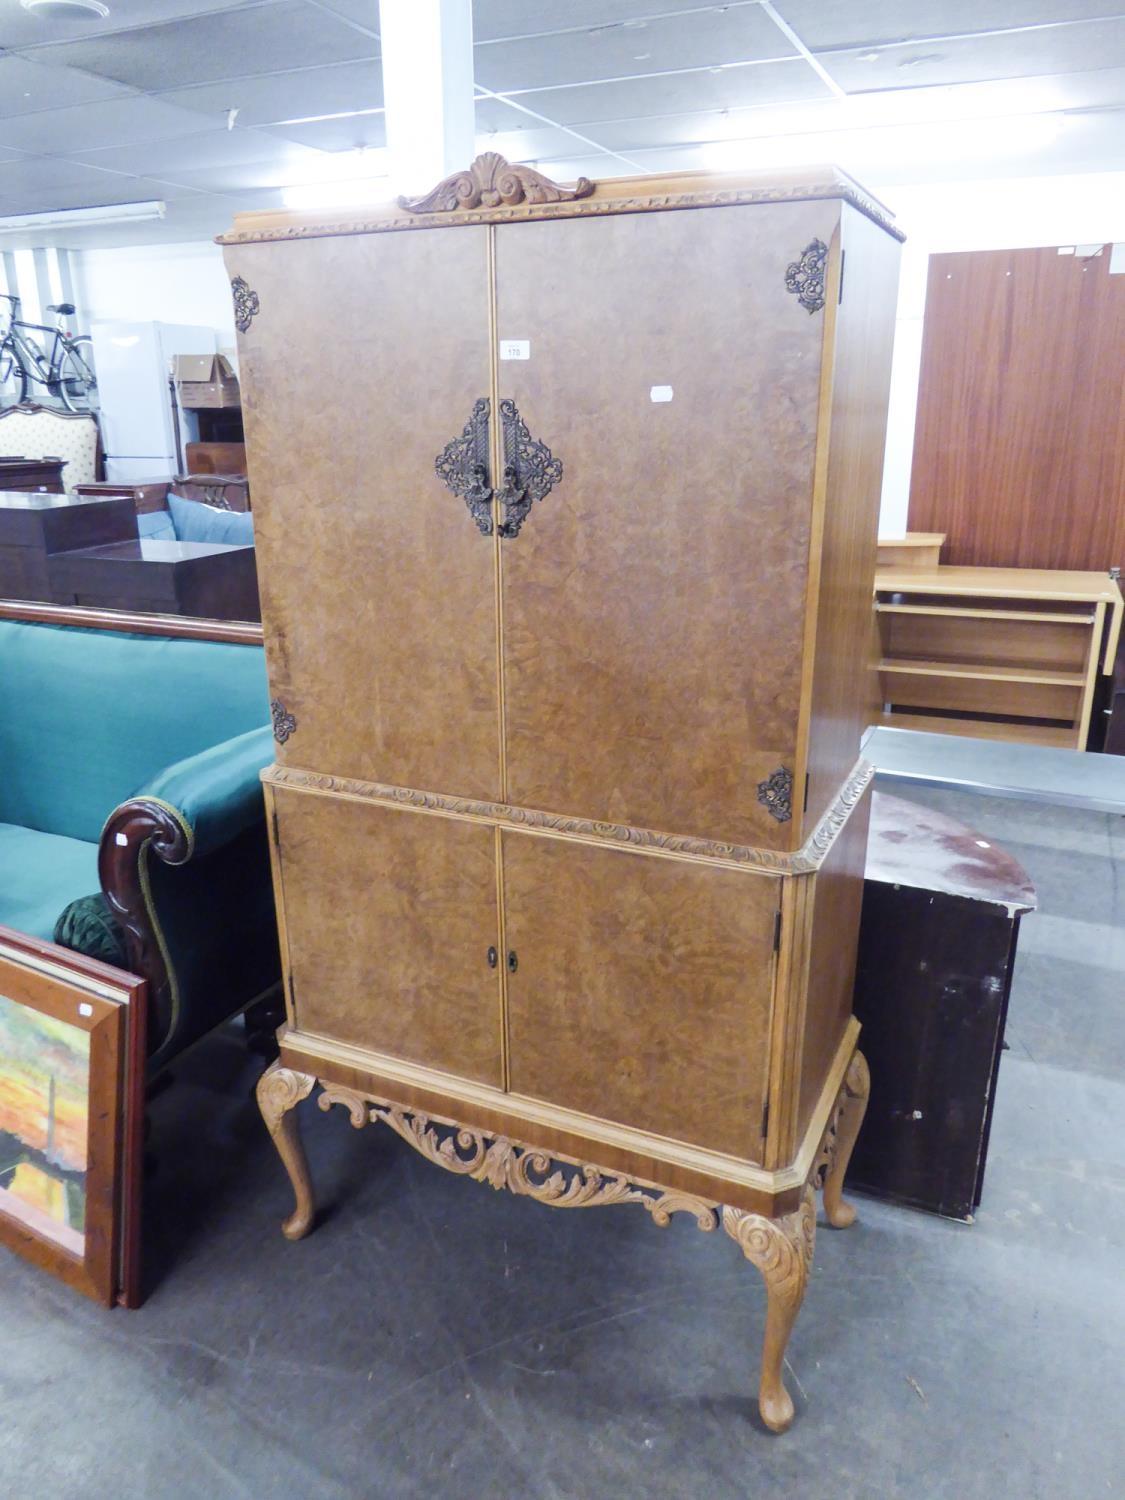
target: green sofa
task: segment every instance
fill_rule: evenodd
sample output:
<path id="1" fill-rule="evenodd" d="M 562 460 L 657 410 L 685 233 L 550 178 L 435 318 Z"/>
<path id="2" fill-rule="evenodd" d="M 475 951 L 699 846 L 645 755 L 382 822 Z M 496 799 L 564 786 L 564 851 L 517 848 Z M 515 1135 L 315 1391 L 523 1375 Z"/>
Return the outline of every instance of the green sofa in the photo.
<path id="1" fill-rule="evenodd" d="M 12 605 L 0 620 L 0 924 L 114 962 L 148 978 L 150 1073 L 232 1014 L 271 997 L 281 975 L 259 771 L 272 760 L 272 738 L 263 651 L 248 630 L 244 640 L 198 638 L 220 633 L 197 622 L 139 621 L 129 631 L 70 622 L 12 618 Z"/>

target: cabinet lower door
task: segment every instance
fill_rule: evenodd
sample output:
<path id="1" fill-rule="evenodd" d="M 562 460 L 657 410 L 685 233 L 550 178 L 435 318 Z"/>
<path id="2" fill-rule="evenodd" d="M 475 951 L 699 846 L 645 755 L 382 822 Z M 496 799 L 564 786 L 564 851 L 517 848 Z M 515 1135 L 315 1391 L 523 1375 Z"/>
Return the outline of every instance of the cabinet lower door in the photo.
<path id="1" fill-rule="evenodd" d="M 781 883 L 774 877 L 506 831 L 502 837 L 511 1091 L 623 1124 L 761 1162 L 773 971 L 773 937 Z"/>
<path id="2" fill-rule="evenodd" d="M 501 991 L 495 951 L 499 945 L 494 830 L 461 821 L 331 795 L 274 787 L 284 935 L 292 981 L 294 1014 L 298 1029 L 497 1086 L 501 1086 Z"/>

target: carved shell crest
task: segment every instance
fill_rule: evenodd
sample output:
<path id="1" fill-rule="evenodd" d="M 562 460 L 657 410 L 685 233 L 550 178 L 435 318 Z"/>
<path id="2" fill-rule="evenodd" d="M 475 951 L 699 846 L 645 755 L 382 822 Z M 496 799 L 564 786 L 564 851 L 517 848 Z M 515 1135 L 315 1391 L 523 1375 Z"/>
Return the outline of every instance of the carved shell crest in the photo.
<path id="1" fill-rule="evenodd" d="M 518 205 L 522 203 L 539 204 L 573 200 L 589 196 L 594 190 L 593 182 L 580 177 L 573 188 L 562 187 L 528 166 L 511 164 L 495 151 L 479 155 L 467 170 L 450 175 L 425 196 L 414 199 L 399 197 L 399 207 L 415 213 L 435 213 Z"/>

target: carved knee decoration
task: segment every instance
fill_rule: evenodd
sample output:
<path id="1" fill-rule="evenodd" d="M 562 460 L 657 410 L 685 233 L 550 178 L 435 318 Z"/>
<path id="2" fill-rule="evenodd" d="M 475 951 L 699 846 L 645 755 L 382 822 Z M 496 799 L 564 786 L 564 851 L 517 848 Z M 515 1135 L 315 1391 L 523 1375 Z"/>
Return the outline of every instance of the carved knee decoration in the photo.
<path id="1" fill-rule="evenodd" d="M 314 1207 L 311 1179 L 298 1128 L 297 1116 L 292 1113 L 298 1103 L 309 1095 L 316 1081 L 313 1076 L 294 1071 L 274 1063 L 259 1079 L 256 1091 L 260 1111 L 289 1176 L 295 1195 L 295 1211 L 282 1223 L 283 1234 L 292 1241 L 304 1237 L 312 1226 Z"/>

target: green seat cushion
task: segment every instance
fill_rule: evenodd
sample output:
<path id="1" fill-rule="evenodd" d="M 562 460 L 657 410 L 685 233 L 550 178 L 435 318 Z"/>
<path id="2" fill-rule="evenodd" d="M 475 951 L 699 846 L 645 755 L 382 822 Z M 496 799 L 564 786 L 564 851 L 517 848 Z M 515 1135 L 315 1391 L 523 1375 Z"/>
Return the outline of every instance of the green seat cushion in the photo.
<path id="1" fill-rule="evenodd" d="M 103 893 L 97 893 L 72 900 L 57 919 L 53 940 L 60 945 L 119 968 L 128 968 L 128 958 L 124 931 L 113 915 Z"/>
<path id="2" fill-rule="evenodd" d="M 0 924 L 48 941 L 53 940 L 57 920 L 66 906 L 76 898 L 98 889 L 97 844 L 0 822 Z"/>

